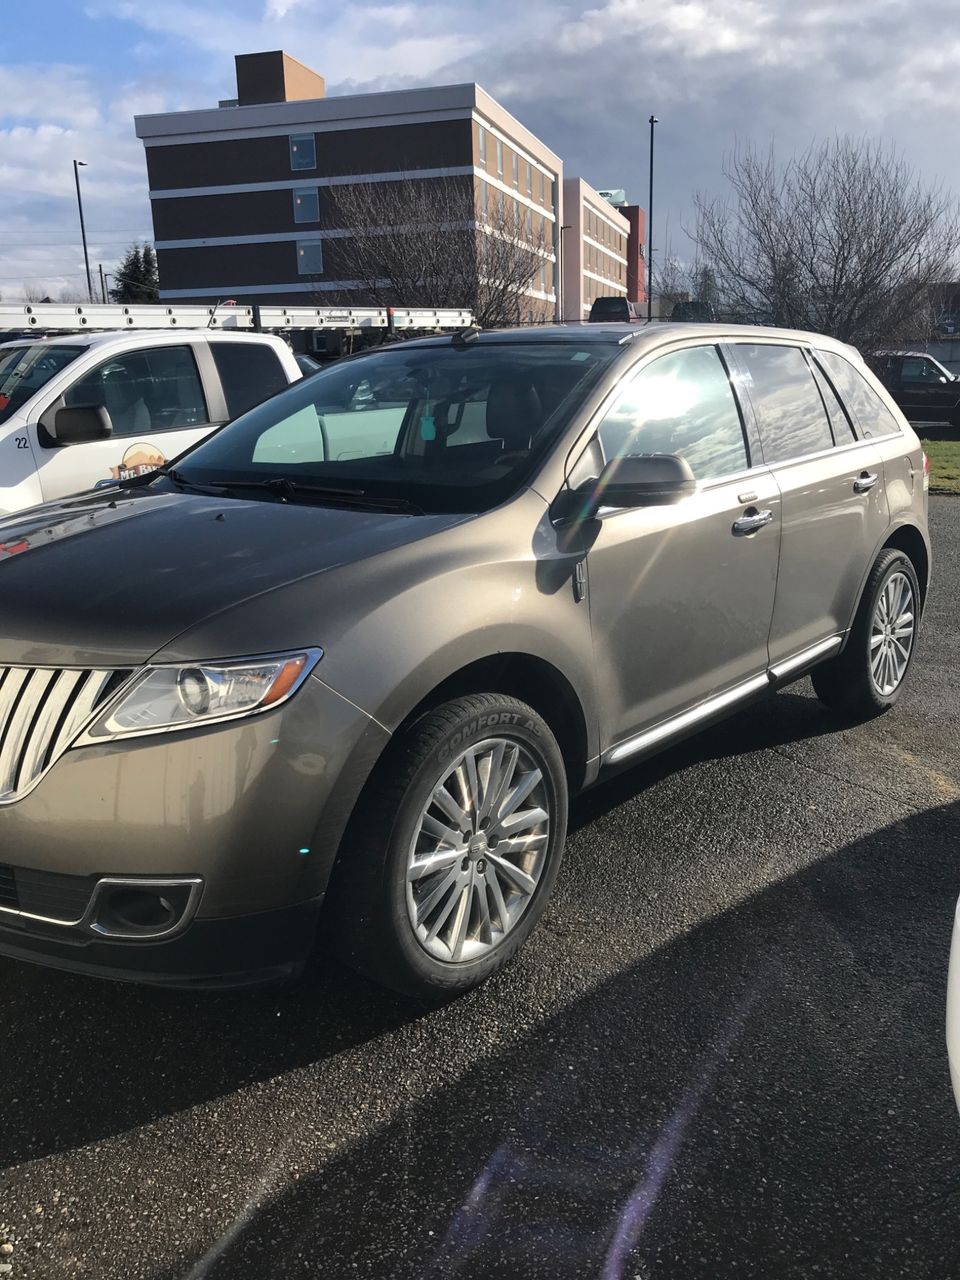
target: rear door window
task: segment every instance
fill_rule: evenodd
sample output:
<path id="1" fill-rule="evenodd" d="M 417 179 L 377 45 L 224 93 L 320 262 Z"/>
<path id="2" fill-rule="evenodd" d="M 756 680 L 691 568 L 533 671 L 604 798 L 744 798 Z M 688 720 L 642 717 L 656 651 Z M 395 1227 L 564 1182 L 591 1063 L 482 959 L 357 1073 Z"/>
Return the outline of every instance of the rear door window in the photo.
<path id="1" fill-rule="evenodd" d="M 223 388 L 229 419 L 234 419 L 289 385 L 289 381 L 277 352 L 266 343 L 213 341 L 210 345 Z"/>
<path id="2" fill-rule="evenodd" d="M 744 381 L 758 418 L 765 462 L 775 464 L 832 448 L 834 443 L 826 411 L 811 370 L 801 349 L 791 346 L 740 343 L 735 346 L 736 356 L 744 371 Z"/>
<path id="3" fill-rule="evenodd" d="M 741 418 L 725 368 L 714 345 L 680 350 L 655 359 L 629 382 L 600 425 L 599 434 L 605 460 L 630 454 L 667 453 L 685 457 L 697 479 L 712 479 L 744 470 L 749 464 Z"/>
<path id="4" fill-rule="evenodd" d="M 816 355 L 817 360 L 825 369 L 846 407 L 850 410 L 859 427 L 861 435 L 879 437 L 900 432 L 900 427 L 895 417 L 859 371 L 844 357 L 832 352 L 818 351 Z"/>

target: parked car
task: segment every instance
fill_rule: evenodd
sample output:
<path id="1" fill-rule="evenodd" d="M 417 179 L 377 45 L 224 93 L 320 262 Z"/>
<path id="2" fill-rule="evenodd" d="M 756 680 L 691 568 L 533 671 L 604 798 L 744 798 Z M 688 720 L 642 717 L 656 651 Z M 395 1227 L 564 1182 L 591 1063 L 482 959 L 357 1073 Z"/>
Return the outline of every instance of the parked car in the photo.
<path id="1" fill-rule="evenodd" d="M 956 427 L 960 427 L 960 379 L 932 356 L 924 352 L 910 351 L 881 351 L 876 354 L 874 365 L 878 375 L 908 419 L 913 422 L 945 421 Z"/>
<path id="2" fill-rule="evenodd" d="M 623 296 L 615 295 L 599 297 L 593 301 L 589 316 L 589 323 L 615 323 L 619 322 L 638 323 L 646 319 L 646 314 L 640 303 L 630 300 Z"/>
<path id="3" fill-rule="evenodd" d="M 650 327 L 550 327 L 410 342 L 341 361 L 258 406 L 165 469 L 0 521 L 0 943 L 0 953 L 79 971 L 170 984 L 257 982 L 298 971 L 320 926 L 352 964 L 398 990 L 423 996 L 465 990 L 493 973 L 515 953 L 540 918 L 559 872 L 570 794 L 810 671 L 820 699 L 847 715 L 874 716 L 897 702 L 910 666 L 929 576 L 926 464 L 916 434 L 852 348 L 809 333 L 667 323 Z M 78 407 L 69 426 L 81 430 L 101 411 Z"/>
<path id="4" fill-rule="evenodd" d="M 696 298 L 677 301 L 672 308 L 671 317 L 672 321 L 689 322 L 716 322 L 718 318 L 717 310 L 711 302 Z"/>
<path id="5" fill-rule="evenodd" d="M 159 467 L 223 423 L 303 376 L 291 351 L 283 340 L 269 335 L 197 331 L 121 331 L 60 336 L 0 346 L 0 513 L 10 512 Z M 93 406 L 102 410 L 96 418 L 87 415 L 85 430 L 73 409 Z"/>
<path id="6" fill-rule="evenodd" d="M 950 1071 L 955 1100 L 960 1109 L 960 903 L 958 903 L 954 918 L 948 976 L 946 1014 L 946 1036 Z"/>

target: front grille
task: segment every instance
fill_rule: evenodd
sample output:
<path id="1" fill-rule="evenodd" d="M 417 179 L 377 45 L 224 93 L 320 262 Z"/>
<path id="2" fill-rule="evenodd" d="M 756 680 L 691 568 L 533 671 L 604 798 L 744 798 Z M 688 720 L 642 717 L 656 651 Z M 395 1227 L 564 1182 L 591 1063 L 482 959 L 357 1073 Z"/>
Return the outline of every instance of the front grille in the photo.
<path id="1" fill-rule="evenodd" d="M 87 719 L 126 674 L 110 670 L 79 670 L 43 668 L 0 667 L 0 804 L 18 799 L 70 745 Z"/>
<path id="2" fill-rule="evenodd" d="M 16 883 L 13 868 L 0 863 L 0 908 L 4 907 L 16 909 L 19 907 L 19 902 Z"/>
<path id="3" fill-rule="evenodd" d="M 91 897 L 96 877 L 47 872 L 16 867 L 12 869 L 20 910 L 29 914 L 67 923 L 78 921 L 83 917 Z"/>

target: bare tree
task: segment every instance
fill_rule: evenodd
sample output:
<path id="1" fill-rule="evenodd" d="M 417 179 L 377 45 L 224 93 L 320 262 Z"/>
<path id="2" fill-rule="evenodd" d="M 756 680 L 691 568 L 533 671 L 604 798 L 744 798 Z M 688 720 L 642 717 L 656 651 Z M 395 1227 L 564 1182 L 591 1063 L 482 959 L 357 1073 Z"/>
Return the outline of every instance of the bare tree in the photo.
<path id="1" fill-rule="evenodd" d="M 469 307 L 482 327 L 519 324 L 532 306 L 546 256 L 544 221 L 519 203 L 497 195 L 485 211 L 477 205 L 472 178 L 409 179 L 393 182 L 361 183 L 332 189 L 328 216 L 331 229 L 341 233 L 325 241 L 331 268 L 339 278 L 356 282 L 356 289 L 374 306 Z"/>
<path id="2" fill-rule="evenodd" d="M 939 186 L 925 187 L 913 169 L 897 154 L 869 141 L 841 137 L 816 145 L 780 166 L 772 150 L 764 155 L 751 148 L 739 149 L 726 162 L 724 171 L 732 190 L 730 202 L 697 196 L 696 242 L 700 260 L 712 270 L 721 309 L 732 318 L 821 331 L 869 350 L 899 341 L 924 338 L 931 332 L 935 298 L 944 281 L 952 277 L 960 244 L 960 223 L 954 199 Z"/>
<path id="3" fill-rule="evenodd" d="M 33 304 L 52 301 L 45 290 L 41 287 L 25 281 L 22 287 L 23 299 L 26 304 Z"/>

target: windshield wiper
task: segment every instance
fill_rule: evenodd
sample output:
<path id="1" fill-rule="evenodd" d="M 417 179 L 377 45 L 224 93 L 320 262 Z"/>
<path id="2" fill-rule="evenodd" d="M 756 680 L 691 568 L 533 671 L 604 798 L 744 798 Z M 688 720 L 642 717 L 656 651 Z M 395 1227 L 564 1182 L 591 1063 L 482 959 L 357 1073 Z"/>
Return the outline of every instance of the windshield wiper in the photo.
<path id="1" fill-rule="evenodd" d="M 136 487 L 148 484 L 159 476 L 169 479 L 176 485 L 193 491 L 214 496 L 221 496 L 225 490 L 226 486 L 201 484 L 188 479 L 178 469 L 170 467 L 162 467 L 155 471 L 141 476 L 132 477 L 118 482 L 119 487 Z"/>
<path id="2" fill-rule="evenodd" d="M 282 501 L 289 501 L 303 495 L 313 496 L 331 503 L 365 509 L 403 512 L 409 514 L 423 514 L 423 509 L 405 498 L 368 495 L 365 490 L 306 483 L 293 480 L 287 477 L 275 477 L 262 480 L 227 480 L 210 482 L 213 486 L 223 491 L 261 490 L 274 495 Z"/>

